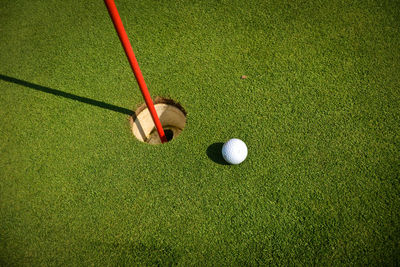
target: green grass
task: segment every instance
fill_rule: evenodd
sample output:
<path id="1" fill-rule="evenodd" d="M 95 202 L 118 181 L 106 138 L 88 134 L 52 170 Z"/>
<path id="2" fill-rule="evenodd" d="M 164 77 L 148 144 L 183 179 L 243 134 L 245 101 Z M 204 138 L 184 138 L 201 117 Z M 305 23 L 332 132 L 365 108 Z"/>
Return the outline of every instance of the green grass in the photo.
<path id="1" fill-rule="evenodd" d="M 0 6 L 0 262 L 4 265 L 218 265 L 399 265 L 400 256 L 400 1 L 369 1 L 283 1 L 279 0 L 255 1 L 136 1 L 120 0 L 116 3 L 152 96 L 170 97 L 181 103 L 188 113 L 187 127 L 178 138 L 165 145 L 151 146 L 137 141 L 130 132 L 127 112 L 143 102 L 103 1 L 10 1 L 6 0 Z M 224 165 L 206 150 L 233 137 L 243 139 L 249 147 L 249 158 L 239 166 Z"/>

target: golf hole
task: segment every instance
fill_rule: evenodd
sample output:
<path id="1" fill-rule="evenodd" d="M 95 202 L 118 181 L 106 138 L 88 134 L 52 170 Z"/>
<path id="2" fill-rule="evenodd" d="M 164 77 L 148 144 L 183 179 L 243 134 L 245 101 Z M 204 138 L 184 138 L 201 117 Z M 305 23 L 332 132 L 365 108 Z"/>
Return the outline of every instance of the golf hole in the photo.
<path id="1" fill-rule="evenodd" d="M 184 128 L 186 123 L 186 113 L 182 106 L 173 100 L 164 98 L 157 97 L 154 101 L 154 106 L 158 115 L 168 142 L 178 137 Z M 152 118 L 146 104 L 142 104 L 130 118 L 131 127 L 133 134 L 139 141 L 151 144 L 162 144 Z"/>

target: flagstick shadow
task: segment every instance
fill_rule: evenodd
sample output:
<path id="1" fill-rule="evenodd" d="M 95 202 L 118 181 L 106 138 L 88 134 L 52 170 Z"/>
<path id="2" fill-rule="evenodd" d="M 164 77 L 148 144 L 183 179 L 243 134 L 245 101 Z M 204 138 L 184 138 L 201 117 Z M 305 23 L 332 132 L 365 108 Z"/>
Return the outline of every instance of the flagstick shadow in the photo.
<path id="1" fill-rule="evenodd" d="M 65 92 L 55 89 L 28 82 L 26 81 L 11 77 L 0 74 L 0 79 L 4 81 L 16 84 L 39 91 L 51 94 L 57 96 L 77 101 L 87 104 L 105 109 L 124 114 L 132 116 L 134 115 L 134 112 L 128 109 L 120 107 L 100 101 L 80 96 Z"/>

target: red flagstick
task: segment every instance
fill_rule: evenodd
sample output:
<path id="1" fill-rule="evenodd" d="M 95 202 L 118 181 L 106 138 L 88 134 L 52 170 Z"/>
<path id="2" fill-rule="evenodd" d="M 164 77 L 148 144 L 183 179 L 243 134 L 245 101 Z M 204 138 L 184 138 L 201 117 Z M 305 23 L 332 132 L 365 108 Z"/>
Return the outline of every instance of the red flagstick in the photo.
<path id="1" fill-rule="evenodd" d="M 149 110 L 156 127 L 158 133 L 162 143 L 168 142 L 156 111 L 152 100 L 142 74 L 127 35 L 116 7 L 114 0 L 104 0 L 105 3 L 116 30 L 129 62 L 137 81 L 146 104 Z"/>

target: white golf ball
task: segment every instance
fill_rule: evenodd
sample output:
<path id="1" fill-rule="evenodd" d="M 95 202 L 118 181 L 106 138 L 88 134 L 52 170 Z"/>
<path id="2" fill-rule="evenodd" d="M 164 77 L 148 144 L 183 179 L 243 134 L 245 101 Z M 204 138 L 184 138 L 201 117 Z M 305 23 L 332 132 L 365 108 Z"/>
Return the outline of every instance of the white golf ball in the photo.
<path id="1" fill-rule="evenodd" d="M 222 148 L 222 155 L 225 160 L 226 161 L 231 164 L 239 164 L 245 160 L 247 156 L 248 152 L 246 144 L 241 140 L 239 139 L 233 138 L 235 139 L 231 139 L 224 144 Z"/>

